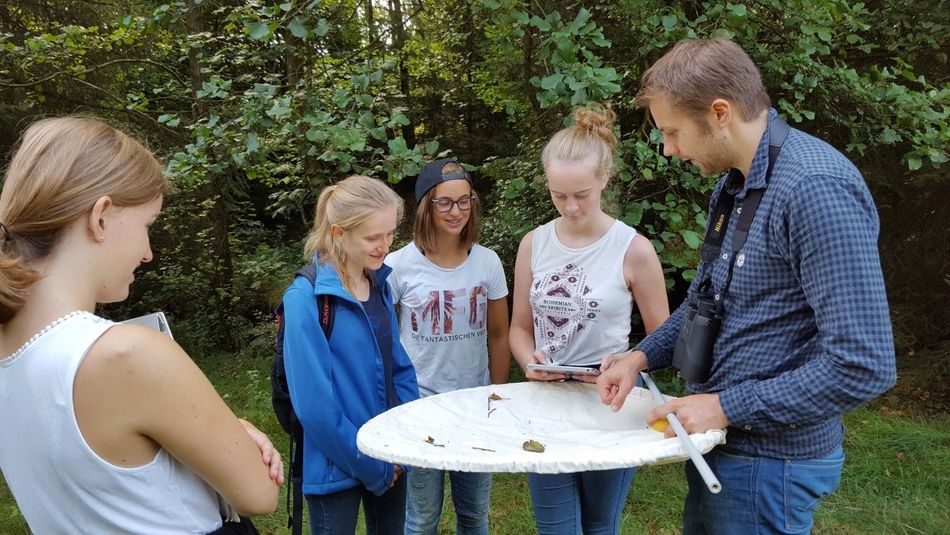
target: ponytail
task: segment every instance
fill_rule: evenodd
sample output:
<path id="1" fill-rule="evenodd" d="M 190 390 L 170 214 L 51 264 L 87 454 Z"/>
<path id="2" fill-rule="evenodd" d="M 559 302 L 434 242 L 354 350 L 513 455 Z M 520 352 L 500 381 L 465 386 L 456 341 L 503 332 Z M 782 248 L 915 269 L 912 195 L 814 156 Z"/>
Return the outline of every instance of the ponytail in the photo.
<path id="1" fill-rule="evenodd" d="M 6 324 L 24 304 L 30 287 L 40 278 L 39 274 L 27 266 L 21 257 L 14 252 L 16 247 L 15 238 L 7 237 L 0 237 L 0 285 L 0 324 Z M 9 236 L 13 235 L 4 225 L 4 232 Z"/>

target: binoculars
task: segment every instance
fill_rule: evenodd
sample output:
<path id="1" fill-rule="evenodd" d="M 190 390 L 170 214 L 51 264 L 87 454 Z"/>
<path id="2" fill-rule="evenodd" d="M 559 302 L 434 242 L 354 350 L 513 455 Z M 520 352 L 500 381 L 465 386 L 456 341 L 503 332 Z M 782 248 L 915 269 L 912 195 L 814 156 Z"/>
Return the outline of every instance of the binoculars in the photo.
<path id="1" fill-rule="evenodd" d="M 683 378 L 690 382 L 703 383 L 708 380 L 712 364 L 712 354 L 715 341 L 720 329 L 722 317 L 722 309 L 720 301 L 707 291 L 698 291 L 691 294 L 688 299 L 685 315 L 674 352 L 673 365 L 679 369 Z"/>

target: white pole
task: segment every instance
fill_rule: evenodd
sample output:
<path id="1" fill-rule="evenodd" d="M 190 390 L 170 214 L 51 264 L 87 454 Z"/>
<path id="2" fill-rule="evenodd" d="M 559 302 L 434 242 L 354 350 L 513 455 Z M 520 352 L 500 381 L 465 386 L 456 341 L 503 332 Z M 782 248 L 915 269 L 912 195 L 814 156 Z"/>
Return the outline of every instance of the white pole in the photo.
<path id="1" fill-rule="evenodd" d="M 712 471 L 702 455 L 694 445 L 688 434 L 679 421 L 674 413 L 670 412 L 665 416 L 673 428 L 707 486 L 712 493 L 717 494 L 721 491 L 721 485 L 718 479 Z M 665 399 L 648 373 L 641 371 L 640 373 L 652 394 L 655 402 L 658 406 L 664 403 Z"/>

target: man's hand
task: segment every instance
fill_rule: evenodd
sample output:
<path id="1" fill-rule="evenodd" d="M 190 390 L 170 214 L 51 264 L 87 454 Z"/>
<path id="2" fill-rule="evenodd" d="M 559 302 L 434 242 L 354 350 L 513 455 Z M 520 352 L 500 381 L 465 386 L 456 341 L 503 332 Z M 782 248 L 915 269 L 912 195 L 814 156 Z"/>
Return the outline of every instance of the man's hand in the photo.
<path id="1" fill-rule="evenodd" d="M 700 433 L 712 429 L 727 427 L 729 423 L 721 407 L 718 393 L 711 394 L 697 394 L 675 399 L 654 408 L 646 417 L 648 426 L 672 411 L 688 433 Z M 670 438 L 676 436 L 673 427 L 668 427 L 664 433 L 665 437 Z"/>
<path id="2" fill-rule="evenodd" d="M 245 419 L 239 417 L 239 421 L 253 441 L 261 451 L 263 463 L 268 466 L 270 478 L 278 484 L 284 483 L 284 470 L 281 457 L 267 436 Z"/>
<path id="3" fill-rule="evenodd" d="M 613 412 L 620 411 L 627 396 L 636 384 L 639 372 L 648 366 L 646 355 L 641 351 L 635 350 L 626 353 L 607 355 L 601 363 L 601 372 L 596 381 L 602 402 L 606 405 L 610 405 Z"/>

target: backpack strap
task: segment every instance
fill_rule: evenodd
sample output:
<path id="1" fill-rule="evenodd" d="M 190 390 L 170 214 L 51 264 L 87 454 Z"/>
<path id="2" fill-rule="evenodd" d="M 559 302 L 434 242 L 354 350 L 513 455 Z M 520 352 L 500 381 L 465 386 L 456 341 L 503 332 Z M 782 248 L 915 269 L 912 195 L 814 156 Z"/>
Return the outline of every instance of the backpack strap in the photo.
<path id="1" fill-rule="evenodd" d="M 316 269 L 315 262 L 310 262 L 295 273 L 295 277 L 304 277 L 310 282 L 311 286 L 315 285 L 316 275 Z"/>
<path id="2" fill-rule="evenodd" d="M 303 431 L 302 426 L 298 423 L 291 438 L 290 445 L 291 450 L 290 454 L 291 462 L 291 479 L 292 487 L 288 492 L 287 499 L 290 503 L 288 507 L 289 516 L 288 521 L 288 526 L 292 531 L 292 535 L 302 535 L 303 504 L 304 498 L 302 490 L 303 472 Z"/>
<path id="3" fill-rule="evenodd" d="M 333 328 L 335 313 L 332 296 L 328 294 L 321 294 L 317 296 L 318 322 L 324 333 L 326 339 L 329 339 Z M 315 262 L 311 262 L 296 272 L 295 277 L 303 277 L 307 279 L 313 287 L 315 286 L 316 274 L 316 267 Z"/>

